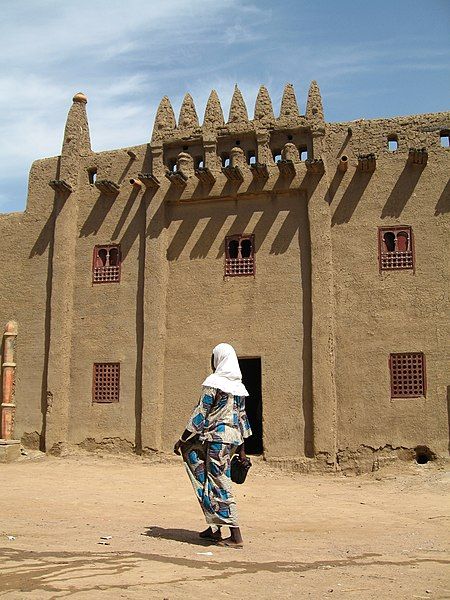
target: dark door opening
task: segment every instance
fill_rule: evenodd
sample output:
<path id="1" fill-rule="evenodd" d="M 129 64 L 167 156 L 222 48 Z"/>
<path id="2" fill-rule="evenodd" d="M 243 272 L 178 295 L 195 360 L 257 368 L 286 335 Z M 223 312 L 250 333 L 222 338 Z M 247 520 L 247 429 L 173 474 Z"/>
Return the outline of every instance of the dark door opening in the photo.
<path id="1" fill-rule="evenodd" d="M 263 454 L 262 404 L 261 381 L 261 358 L 239 358 L 239 363 L 241 370 L 243 383 L 250 395 L 246 399 L 246 411 L 252 431 L 252 436 L 246 439 L 245 444 L 245 449 L 248 454 Z"/>

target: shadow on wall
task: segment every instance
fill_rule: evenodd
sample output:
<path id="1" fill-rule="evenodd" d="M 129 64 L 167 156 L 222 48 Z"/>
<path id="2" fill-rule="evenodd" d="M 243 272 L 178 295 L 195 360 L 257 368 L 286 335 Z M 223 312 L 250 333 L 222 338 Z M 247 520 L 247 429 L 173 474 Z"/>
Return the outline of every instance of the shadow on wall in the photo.
<path id="1" fill-rule="evenodd" d="M 449 438 L 448 449 L 450 453 L 450 385 L 448 386 L 447 387 L 447 403 L 448 423 L 448 434 Z"/>
<path id="2" fill-rule="evenodd" d="M 443 190 L 435 208 L 435 216 L 446 213 L 450 212 L 450 178 Z"/>
<path id="3" fill-rule="evenodd" d="M 349 222 L 371 179 L 373 172 L 363 172 L 356 170 L 333 214 L 331 222 L 332 226 Z M 335 177 L 330 186 L 330 190 L 333 195 L 333 197 L 336 192 L 332 186 L 336 184 L 337 180 Z"/>
<path id="4" fill-rule="evenodd" d="M 416 165 L 412 165 L 407 163 L 404 168 L 392 190 L 383 208 L 381 216 L 382 218 L 391 217 L 398 218 L 402 212 L 413 192 L 419 180 L 424 169 L 424 166 Z"/>
<path id="5" fill-rule="evenodd" d="M 121 243 L 122 258 L 125 258 L 134 244 L 138 243 L 138 283 L 136 293 L 136 336 L 137 354 L 135 382 L 136 449 L 140 451 L 141 437 L 143 332 L 143 309 L 146 240 L 157 238 L 173 217 L 181 222 L 167 250 L 167 260 L 177 260 L 186 246 L 201 219 L 209 219 L 190 252 L 190 259 L 206 257 L 219 234 L 222 238 L 231 233 L 244 232 L 256 211 L 260 216 L 253 229 L 256 240 L 256 251 L 260 248 L 280 213 L 285 213 L 284 219 L 270 246 L 270 254 L 285 254 L 297 234 L 300 248 L 299 275 L 302 283 L 303 325 L 304 334 L 302 355 L 303 365 L 303 382 L 302 397 L 305 428 L 305 455 L 310 456 L 313 442 L 311 362 L 311 325 L 312 321 L 311 290 L 310 240 L 307 199 L 315 190 L 322 176 L 307 173 L 296 192 L 279 195 L 274 199 L 268 198 L 263 210 L 253 204 L 251 200 L 239 203 L 231 201 L 220 203 L 219 210 L 217 200 L 193 206 L 188 204 L 173 206 L 166 203 L 166 198 L 161 199 L 150 222 L 146 224 L 146 216 L 155 194 L 153 190 L 146 190 L 139 200 L 140 204 L 123 232 L 123 228 L 139 193 L 132 189 L 112 234 L 112 240 Z M 43 254 L 49 247 L 48 258 L 45 338 L 45 360 L 42 384 L 41 408 L 43 421 L 41 436 L 41 449 L 44 449 L 46 426 L 48 357 L 49 353 L 52 285 L 52 271 L 55 221 L 66 200 L 55 194 L 54 209 L 30 252 L 30 258 L 38 254 Z M 81 228 L 80 237 L 92 235 L 98 232 L 115 200 L 100 194 Z M 220 233 L 230 215 L 235 217 L 225 233 Z M 222 243 L 217 258 L 224 254 L 224 247 Z"/>
<path id="6" fill-rule="evenodd" d="M 255 212 L 262 212 L 251 232 L 255 235 L 256 253 L 260 249 L 280 212 L 287 213 L 285 218 L 270 247 L 270 254 L 281 254 L 287 251 L 296 234 L 305 222 L 304 217 L 300 216 L 307 212 L 307 199 L 314 191 L 320 180 L 321 176 L 306 174 L 299 187 L 294 193 L 300 196 L 293 200 L 291 195 L 278 195 L 275 200 L 268 201 L 264 210 L 252 206 L 252 200 L 244 200 L 239 207 L 236 201 L 222 202 L 219 209 L 216 201 L 196 205 L 194 209 L 189 205 L 178 206 L 167 205 L 167 225 L 174 220 L 181 221 L 180 225 L 170 242 L 167 251 L 167 260 L 172 261 L 178 259 L 192 236 L 200 220 L 209 218 L 208 222 L 198 237 L 189 255 L 190 259 L 205 258 L 229 217 L 234 216 L 235 218 L 226 231 L 221 234 L 222 240 L 228 235 L 245 232 Z M 160 230 L 156 226 L 151 232 L 152 222 L 147 229 L 150 237 L 160 234 Z M 224 253 L 224 246 L 222 243 L 216 257 L 221 258 Z M 293 205 L 293 201 L 302 205 Z"/>

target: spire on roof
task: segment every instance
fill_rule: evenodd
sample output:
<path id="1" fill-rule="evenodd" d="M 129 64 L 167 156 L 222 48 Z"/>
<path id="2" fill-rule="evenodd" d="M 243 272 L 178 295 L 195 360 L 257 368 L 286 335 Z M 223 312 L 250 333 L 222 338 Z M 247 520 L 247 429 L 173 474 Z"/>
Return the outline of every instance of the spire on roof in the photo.
<path id="1" fill-rule="evenodd" d="M 255 104 L 254 119 L 260 121 L 264 122 L 271 123 L 275 121 L 272 103 L 268 90 L 265 86 L 261 85 L 259 89 Z"/>
<path id="2" fill-rule="evenodd" d="M 280 114 L 280 119 L 291 118 L 295 118 L 300 116 L 295 93 L 294 88 L 292 84 L 289 83 L 285 86 L 281 103 Z"/>
<path id="3" fill-rule="evenodd" d="M 233 94 L 230 107 L 228 123 L 244 123 L 248 122 L 248 115 L 246 106 L 242 94 L 236 84 Z"/>
<path id="4" fill-rule="evenodd" d="M 183 100 L 180 111 L 178 125 L 179 129 L 194 128 L 199 126 L 198 118 L 193 99 L 189 93 L 186 93 Z"/>
<path id="5" fill-rule="evenodd" d="M 224 118 L 223 113 L 218 95 L 216 91 L 212 90 L 208 99 L 205 111 L 204 119 L 203 123 L 203 127 L 213 129 L 224 125 Z"/>

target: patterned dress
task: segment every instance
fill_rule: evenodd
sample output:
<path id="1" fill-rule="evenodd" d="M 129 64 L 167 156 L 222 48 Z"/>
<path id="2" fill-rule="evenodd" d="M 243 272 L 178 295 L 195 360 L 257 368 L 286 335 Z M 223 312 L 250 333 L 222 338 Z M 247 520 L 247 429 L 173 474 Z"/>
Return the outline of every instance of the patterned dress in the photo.
<path id="1" fill-rule="evenodd" d="M 231 488 L 230 467 L 232 455 L 243 442 L 252 433 L 245 410 L 245 396 L 234 396 L 211 387 L 204 387 L 201 398 L 190 419 L 186 428 L 193 435 L 182 447 L 183 457 L 187 472 L 208 524 L 213 525 L 226 525 L 232 527 L 238 527 L 238 521 L 235 501 Z"/>

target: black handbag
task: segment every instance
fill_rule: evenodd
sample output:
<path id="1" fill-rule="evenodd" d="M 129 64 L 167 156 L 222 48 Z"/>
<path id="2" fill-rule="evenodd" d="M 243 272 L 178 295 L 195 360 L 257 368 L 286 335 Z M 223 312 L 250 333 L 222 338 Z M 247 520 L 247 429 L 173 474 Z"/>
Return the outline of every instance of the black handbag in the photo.
<path id="1" fill-rule="evenodd" d="M 248 472 L 252 464 L 249 457 L 242 461 L 238 455 L 234 455 L 231 461 L 231 480 L 235 483 L 240 484 L 244 483 Z"/>

